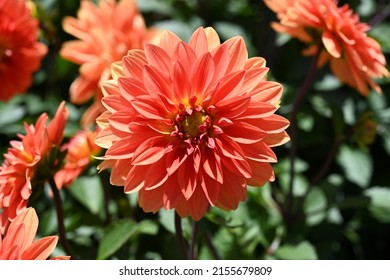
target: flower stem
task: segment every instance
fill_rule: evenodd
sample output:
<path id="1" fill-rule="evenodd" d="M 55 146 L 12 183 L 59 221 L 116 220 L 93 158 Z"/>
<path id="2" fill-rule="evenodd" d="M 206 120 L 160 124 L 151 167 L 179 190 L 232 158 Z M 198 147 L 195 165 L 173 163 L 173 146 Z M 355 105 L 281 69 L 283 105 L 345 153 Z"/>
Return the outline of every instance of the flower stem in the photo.
<path id="1" fill-rule="evenodd" d="M 99 175 L 102 185 L 103 189 L 104 199 L 104 204 L 105 220 L 105 224 L 108 225 L 111 223 L 111 216 L 109 210 L 110 194 L 109 190 L 110 184 L 108 176 L 109 175 L 105 172 L 100 172 Z"/>
<path id="2" fill-rule="evenodd" d="M 181 218 L 175 211 L 175 223 L 176 239 L 181 253 L 183 257 L 183 258 L 187 259 L 187 246 L 185 241 L 184 238 L 181 225 Z"/>
<path id="3" fill-rule="evenodd" d="M 290 174 L 289 189 L 287 197 L 287 202 L 285 214 L 287 218 L 287 226 L 289 227 L 291 221 L 290 217 L 293 212 L 293 190 L 294 186 L 295 166 L 295 160 L 297 152 L 297 134 L 296 132 L 297 128 L 296 117 L 303 100 L 314 81 L 317 65 L 322 49 L 319 45 L 316 55 L 314 57 L 311 65 L 305 80 L 296 97 L 293 103 L 291 112 L 290 121 L 289 133 L 291 140 L 291 145 L 289 157 L 290 159 Z"/>
<path id="4" fill-rule="evenodd" d="M 213 256 L 214 256 L 215 260 L 220 260 L 221 258 L 218 251 L 214 245 L 212 241 L 212 237 L 209 231 L 208 230 L 205 234 L 205 240 L 206 244 L 210 251 Z"/>
<path id="5" fill-rule="evenodd" d="M 390 16 L 390 5 L 387 5 L 386 8 L 381 7 L 378 12 L 379 13 L 376 13 L 374 17 L 369 21 L 368 25 L 372 27 L 380 23 L 386 19 L 386 18 Z"/>
<path id="6" fill-rule="evenodd" d="M 192 234 L 190 246 L 188 252 L 188 259 L 192 260 L 196 259 L 195 248 L 197 238 L 198 230 L 198 223 L 194 221 L 192 223 Z"/>
<path id="7" fill-rule="evenodd" d="M 67 255 L 71 256 L 71 259 L 75 260 L 77 259 L 73 253 L 71 249 L 67 239 L 66 238 L 66 233 L 65 231 L 64 220 L 62 202 L 57 186 L 53 178 L 49 178 L 49 184 L 51 188 L 53 194 L 53 198 L 57 216 L 58 227 L 59 233 L 60 241 Z"/>
<path id="8" fill-rule="evenodd" d="M 336 138 L 331 149 L 328 154 L 328 155 L 323 164 L 316 175 L 315 176 L 310 183 L 308 190 L 307 188 L 307 193 L 309 192 L 310 188 L 314 186 L 318 183 L 328 170 L 334 158 L 339 147 L 343 141 L 343 139 L 341 138 Z"/>

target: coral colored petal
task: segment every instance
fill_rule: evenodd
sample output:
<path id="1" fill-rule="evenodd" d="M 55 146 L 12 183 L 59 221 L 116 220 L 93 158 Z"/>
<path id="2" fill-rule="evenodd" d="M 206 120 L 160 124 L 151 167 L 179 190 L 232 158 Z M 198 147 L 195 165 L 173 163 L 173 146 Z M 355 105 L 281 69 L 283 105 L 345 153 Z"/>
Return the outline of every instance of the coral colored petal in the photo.
<path id="1" fill-rule="evenodd" d="M 124 192 L 128 194 L 129 194 L 140 191 L 144 187 L 145 183 L 145 179 L 144 175 L 150 167 L 146 166 L 133 166 L 127 174 L 126 179 L 124 186 Z"/>
<path id="2" fill-rule="evenodd" d="M 146 95 L 148 95 L 148 91 L 145 89 L 145 85 L 138 80 L 130 77 L 121 77 L 118 79 L 118 83 L 119 91 L 123 98 L 130 102 L 134 100 L 137 96 Z"/>
<path id="3" fill-rule="evenodd" d="M 206 53 L 197 59 L 194 63 L 192 73 L 190 77 L 191 82 L 193 86 L 193 92 L 198 96 L 200 100 L 203 100 L 208 87 L 213 80 L 215 72 L 215 66 L 212 58 L 210 53 Z"/>
<path id="4" fill-rule="evenodd" d="M 202 159 L 201 157 L 202 162 L 202 166 L 205 173 L 213 179 L 222 184 L 223 182 L 223 171 L 221 163 L 221 158 L 214 150 L 205 148 L 202 153 Z"/>
<path id="5" fill-rule="evenodd" d="M 246 201 L 246 182 L 245 178 L 242 178 L 230 173 L 225 172 L 226 179 L 224 181 L 223 190 L 219 192 L 218 198 L 216 202 L 216 206 L 223 209 L 228 210 L 235 210 L 238 206 L 240 201 Z"/>
<path id="6" fill-rule="evenodd" d="M 177 35 L 172 32 L 168 30 L 164 30 L 162 33 L 160 40 L 160 47 L 166 51 L 167 51 L 169 56 L 172 57 L 177 45 L 182 41 Z"/>
<path id="7" fill-rule="evenodd" d="M 133 165 L 147 165 L 155 163 L 161 159 L 164 155 L 166 151 L 166 147 L 168 144 L 165 137 L 163 136 L 161 137 L 157 137 L 151 138 L 140 144 L 134 153 L 133 159 L 132 162 Z"/>
<path id="8" fill-rule="evenodd" d="M 162 72 L 153 67 L 147 66 L 145 66 L 143 79 L 144 81 L 145 87 L 147 90 L 150 96 L 157 98 L 162 98 L 159 96 L 165 97 L 171 100 L 175 100 L 175 97 L 172 92 L 168 79 L 164 78 Z M 164 106 L 169 106 L 169 103 L 165 103 Z"/>
<path id="9" fill-rule="evenodd" d="M 162 198 L 164 195 L 164 188 L 156 188 L 158 189 L 148 190 L 141 189 L 138 194 L 138 198 L 140 207 L 146 212 L 156 212 L 164 206 Z"/>
<path id="10" fill-rule="evenodd" d="M 277 115 L 273 115 L 268 117 L 267 117 L 254 121 L 263 131 L 267 131 L 269 133 L 279 133 L 283 131 L 288 127 L 290 123 L 288 120 L 281 116 Z"/>
<path id="11" fill-rule="evenodd" d="M 194 172 L 194 167 L 192 160 L 192 158 L 189 158 L 178 168 L 177 173 L 177 178 L 178 182 L 177 182 L 186 200 L 189 200 L 193 194 L 197 185 L 197 180 L 198 174 Z"/>
<path id="12" fill-rule="evenodd" d="M 204 215 L 207 211 L 209 204 L 207 199 L 201 187 L 195 189 L 195 191 L 191 197 L 191 199 L 187 201 L 189 215 L 196 221 L 199 221 Z"/>
<path id="13" fill-rule="evenodd" d="M 263 140 L 264 143 L 270 147 L 273 147 L 282 145 L 288 142 L 290 139 L 289 135 L 284 131 L 279 133 L 273 134 L 268 134 Z"/>
<path id="14" fill-rule="evenodd" d="M 117 186 L 124 186 L 125 184 L 127 175 L 130 171 L 132 167 L 131 163 L 131 159 L 123 159 L 119 160 L 116 160 L 112 167 L 112 168 L 110 176 L 110 184 Z"/>
<path id="15" fill-rule="evenodd" d="M 252 90 L 255 94 L 251 96 L 252 100 L 259 102 L 264 102 L 269 103 L 273 105 L 279 105 L 281 96 L 282 96 L 283 86 L 280 84 L 275 82 L 269 81 L 261 83 Z"/>
<path id="16" fill-rule="evenodd" d="M 233 158 L 225 158 L 222 162 L 223 168 L 229 170 L 229 171 L 237 176 L 247 178 L 251 178 L 252 176 L 252 171 L 250 166 L 247 160 L 237 160 Z"/>
<path id="17" fill-rule="evenodd" d="M 213 105 L 222 103 L 225 99 L 229 99 L 230 97 L 237 97 L 237 94 L 240 90 L 243 84 L 245 73 L 244 71 L 239 71 L 227 75 L 221 79 L 219 81 L 217 86 L 213 92 L 210 98 L 209 103 Z M 228 103 L 232 101 L 228 100 Z"/>
<path id="18" fill-rule="evenodd" d="M 215 139 L 217 147 L 221 151 L 222 155 L 229 158 L 233 158 L 239 160 L 245 160 L 245 155 L 240 145 L 239 145 L 228 137 L 222 135 Z"/>
<path id="19" fill-rule="evenodd" d="M 23 252 L 21 258 L 25 260 L 46 260 L 53 251 L 54 250 L 58 240 L 58 236 L 49 236 L 38 240 L 33 243 L 27 250 Z"/>
<path id="20" fill-rule="evenodd" d="M 208 202 L 211 206 L 215 206 L 215 204 L 219 195 L 221 187 L 221 184 L 208 176 L 204 174 L 202 175 L 200 184 L 204 193 L 205 197 L 207 198 Z"/>
<path id="21" fill-rule="evenodd" d="M 210 27 L 206 27 L 204 30 L 207 39 L 208 51 L 210 52 L 220 45 L 220 39 L 217 33 L 214 29 Z"/>
<path id="22" fill-rule="evenodd" d="M 143 69 L 145 65 L 147 62 L 144 54 L 143 51 L 137 50 L 133 50 L 129 51 L 128 56 L 123 57 L 122 61 L 123 65 L 124 75 L 125 73 L 126 77 L 131 77 L 138 80 L 143 78 L 142 77 L 143 73 Z"/>
<path id="23" fill-rule="evenodd" d="M 83 77 L 78 77 L 77 79 L 72 82 L 70 89 L 70 99 L 72 103 L 78 104 L 82 104 L 88 101 L 95 94 L 97 85 L 97 81 L 95 80 L 88 80 Z"/>
<path id="24" fill-rule="evenodd" d="M 259 141 L 265 137 L 266 133 L 261 129 L 247 122 L 241 122 L 235 121 L 233 126 L 228 126 L 223 129 L 225 134 L 233 140 L 241 144 L 251 144 Z M 255 121 L 259 121 L 261 120 L 257 120 Z"/>
<path id="25" fill-rule="evenodd" d="M 132 103 L 133 108 L 143 117 L 147 119 L 160 120 L 166 120 L 166 116 L 164 116 L 168 113 L 163 109 L 162 104 L 158 104 L 158 101 L 150 98 L 151 97 L 144 96 L 146 97 L 139 97 L 135 100 Z"/>
<path id="26" fill-rule="evenodd" d="M 170 71 L 170 58 L 166 52 L 160 47 L 152 44 L 146 44 L 144 48 L 145 50 L 145 55 L 149 65 L 150 65 L 154 67 L 160 71 L 163 75 L 169 75 Z"/>
<path id="27" fill-rule="evenodd" d="M 252 119 L 256 119 L 268 117 L 273 115 L 276 110 L 276 106 L 268 103 L 252 101 L 249 106 L 246 110 L 245 113 L 240 116 L 237 117 L 236 120 L 243 121 Z"/>
<path id="28" fill-rule="evenodd" d="M 251 102 L 251 98 L 247 96 L 236 96 L 238 97 L 233 97 L 223 102 L 219 103 L 216 104 L 217 110 L 216 108 L 215 113 L 224 118 L 229 119 L 236 119 L 240 116 L 245 114 Z"/>
<path id="29" fill-rule="evenodd" d="M 152 168 L 149 168 L 147 172 L 145 174 L 145 184 L 144 186 L 145 190 L 150 190 L 161 187 L 167 180 L 169 177 L 164 164 L 160 164 Z"/>
<path id="30" fill-rule="evenodd" d="M 8 229 L 4 238 L 2 248 L 3 246 L 3 252 L 5 252 L 14 246 L 17 246 L 19 249 L 23 245 L 25 237 L 25 233 L 26 231 L 25 226 L 22 222 L 21 220 L 20 220 L 15 223 L 11 223 L 10 227 Z"/>
<path id="31" fill-rule="evenodd" d="M 275 180 L 274 179 L 274 173 L 271 165 L 268 163 L 257 162 L 249 160 L 249 164 L 252 168 L 253 174 L 252 178 L 248 179 L 247 181 L 248 185 L 253 186 L 263 186 L 266 182 Z"/>
<path id="32" fill-rule="evenodd" d="M 247 52 L 245 43 L 242 37 L 234 37 L 224 42 L 229 48 L 230 57 L 230 61 L 227 69 L 227 73 L 243 69 L 243 68 L 248 57 L 248 53 Z"/>
<path id="33" fill-rule="evenodd" d="M 244 69 L 249 70 L 247 69 L 258 68 L 266 67 L 266 60 L 264 58 L 260 57 L 254 57 L 250 58 L 245 62 Z"/>
<path id="34" fill-rule="evenodd" d="M 242 145 L 242 147 L 246 157 L 251 160 L 259 162 L 270 162 L 274 163 L 277 162 L 277 158 L 275 154 L 268 146 L 268 145 L 263 142 L 264 140 L 262 142 L 258 142 L 251 145 Z"/>
<path id="35" fill-rule="evenodd" d="M 10 226 L 8 230 L 7 237 L 9 233 L 14 227 L 15 226 L 20 224 L 24 224 L 24 236 L 22 244 L 19 244 L 19 248 L 21 252 L 24 252 L 28 246 L 32 244 L 36 234 L 38 226 L 38 218 L 36 213 L 34 209 L 30 207 L 18 215 Z"/>
<path id="36" fill-rule="evenodd" d="M 16 245 L 15 245 L 6 250 L 0 251 L 0 260 L 20 260 L 20 251 L 18 246 Z"/>
<path id="37" fill-rule="evenodd" d="M 230 57 L 229 54 L 229 50 L 228 46 L 223 44 L 214 49 L 211 53 L 215 66 L 215 80 L 219 80 L 225 76 L 227 68 L 229 64 Z"/>
<path id="38" fill-rule="evenodd" d="M 340 58 L 341 56 L 341 50 L 342 52 L 341 46 L 337 40 L 329 31 L 324 31 L 322 35 L 322 41 L 326 49 L 330 54 L 331 55 L 336 58 Z"/>
<path id="39" fill-rule="evenodd" d="M 259 84 L 264 80 L 270 68 L 264 67 L 261 68 L 256 68 L 250 69 L 245 71 L 245 77 L 244 81 L 243 86 L 240 91 L 242 92 L 240 93 L 252 93 L 252 90 Z"/>
<path id="40" fill-rule="evenodd" d="M 171 175 L 177 171 L 180 166 L 184 163 L 188 156 L 188 155 L 183 148 L 177 147 L 178 143 L 175 144 L 177 145 L 173 145 L 173 150 L 167 154 L 166 159 L 166 168 L 168 175 Z"/>
<path id="41" fill-rule="evenodd" d="M 209 51 L 208 46 L 208 41 L 206 35 L 205 29 L 203 27 L 199 27 L 192 35 L 188 43 L 188 44 L 194 51 L 197 55 L 198 57 Z"/>

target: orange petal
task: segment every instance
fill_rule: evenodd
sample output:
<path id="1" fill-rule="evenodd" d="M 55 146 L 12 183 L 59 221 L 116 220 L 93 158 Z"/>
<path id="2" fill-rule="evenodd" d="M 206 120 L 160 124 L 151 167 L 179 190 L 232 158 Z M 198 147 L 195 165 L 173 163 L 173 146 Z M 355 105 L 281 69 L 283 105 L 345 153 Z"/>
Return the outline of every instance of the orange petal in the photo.
<path id="1" fill-rule="evenodd" d="M 53 251 L 54 250 L 58 240 L 58 236 L 49 236 L 43 238 L 36 241 L 24 251 L 21 257 L 22 259 L 27 260 L 46 260 Z"/>

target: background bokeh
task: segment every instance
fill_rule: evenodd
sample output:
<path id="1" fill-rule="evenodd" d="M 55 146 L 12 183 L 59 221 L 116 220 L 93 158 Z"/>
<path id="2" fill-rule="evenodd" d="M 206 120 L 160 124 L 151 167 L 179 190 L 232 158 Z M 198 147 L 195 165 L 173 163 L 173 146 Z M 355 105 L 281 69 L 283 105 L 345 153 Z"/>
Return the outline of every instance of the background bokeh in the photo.
<path id="1" fill-rule="evenodd" d="M 390 86 L 389 79 L 378 81 L 383 91 L 382 95 L 372 92 L 368 98 L 363 97 L 350 87 L 340 84 L 327 67 L 317 70 L 314 84 L 307 95 L 297 116 L 298 146 L 293 197 L 289 197 L 289 144 L 274 149 L 280 161 L 274 165 L 277 180 L 260 188 L 248 188 L 248 198 L 236 211 L 226 212 L 213 208 L 200 222 L 196 249 L 199 259 L 211 259 L 215 257 L 207 245 L 210 239 L 222 259 L 390 259 L 390 111 L 389 102 Z M 137 195 L 124 195 L 123 188 L 110 186 L 107 172 L 96 173 L 97 159 L 70 188 L 61 190 L 64 207 L 66 231 L 70 244 L 80 259 L 176 259 L 181 258 L 175 235 L 174 212 L 162 210 L 155 214 L 145 214 L 137 205 Z M 223 40 L 238 35 L 244 37 L 250 56 L 264 56 L 270 69 L 269 78 L 284 84 L 284 96 L 278 113 L 288 118 L 292 103 L 307 74 L 312 59 L 302 56 L 303 43 L 271 30 L 270 23 L 277 17 L 259 0 L 137 0 L 138 5 L 148 26 L 172 30 L 186 41 L 195 29 L 201 25 L 214 27 Z M 16 139 L 16 133 L 23 133 L 23 122 L 33 123 L 42 112 L 47 112 L 52 117 L 61 101 L 66 99 L 70 114 L 65 133 L 67 139 L 80 129 L 80 117 L 89 105 L 77 106 L 69 102 L 69 86 L 78 75 L 78 66 L 62 59 L 58 54 L 62 43 L 73 38 L 62 30 L 62 19 L 67 15 L 76 16 L 80 0 L 36 0 L 36 16 L 41 20 L 41 39 L 49 48 L 49 52 L 43 61 L 41 69 L 34 75 L 34 83 L 25 95 L 20 95 L 5 103 L 0 103 L 0 154 L 5 153 L 11 139 Z M 390 19 L 385 17 L 390 11 L 389 1 L 356 0 L 347 2 L 360 15 L 361 20 L 373 24 L 369 34 L 379 42 L 386 57 L 390 61 Z M 30 205 L 36 209 L 40 220 L 38 235 L 43 236 L 57 234 L 57 221 L 50 193 L 44 190 L 30 198 Z M 186 218 L 182 222 L 185 239 L 191 239 L 192 221 Z M 319 180 L 314 179 L 328 159 L 329 165 Z M 63 254 L 59 244 L 56 254 Z"/>

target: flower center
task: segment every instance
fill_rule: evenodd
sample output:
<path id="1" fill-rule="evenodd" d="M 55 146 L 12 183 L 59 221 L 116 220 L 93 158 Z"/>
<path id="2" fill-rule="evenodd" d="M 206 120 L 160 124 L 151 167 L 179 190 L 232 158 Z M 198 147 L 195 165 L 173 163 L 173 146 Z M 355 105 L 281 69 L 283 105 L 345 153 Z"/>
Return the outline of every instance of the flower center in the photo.
<path id="1" fill-rule="evenodd" d="M 199 137 L 205 130 L 207 126 L 206 118 L 210 118 L 201 111 L 196 111 L 191 114 L 186 113 L 183 120 L 181 121 L 180 126 L 181 130 L 183 131 L 184 135 L 186 138 L 190 138 Z"/>
<path id="2" fill-rule="evenodd" d="M 209 133 L 208 129 L 212 127 L 212 120 L 208 113 L 202 106 L 196 104 L 196 97 L 192 97 L 190 100 L 190 105 L 186 106 L 183 104 L 179 104 L 179 111 L 175 119 L 175 130 L 171 134 L 171 136 L 175 136 L 180 138 L 190 143 L 195 144 L 201 144 Z"/>

